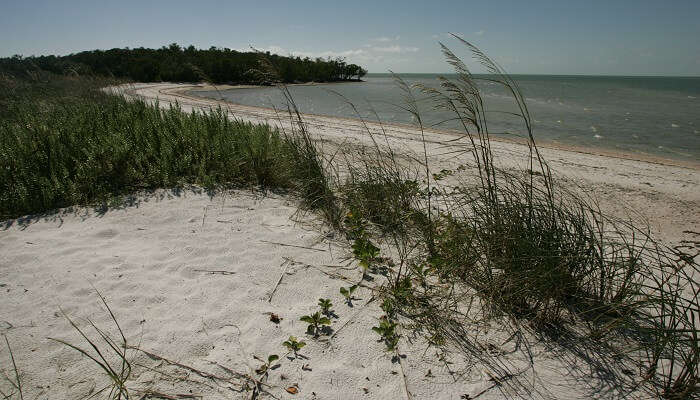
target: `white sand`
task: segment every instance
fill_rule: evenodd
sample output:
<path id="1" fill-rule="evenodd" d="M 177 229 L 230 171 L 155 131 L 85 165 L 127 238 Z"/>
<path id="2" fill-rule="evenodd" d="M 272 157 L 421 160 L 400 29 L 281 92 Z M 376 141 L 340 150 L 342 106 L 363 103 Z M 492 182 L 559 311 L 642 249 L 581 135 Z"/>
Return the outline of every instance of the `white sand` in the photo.
<path id="1" fill-rule="evenodd" d="M 504 398 L 510 380 L 491 365 L 455 356 L 449 369 L 420 341 L 400 343 L 401 363 L 394 362 L 370 328 L 383 313 L 371 298 L 369 289 L 359 288 L 352 309 L 343 303 L 338 288 L 351 285 L 334 274 L 358 281 L 361 273 L 350 264 L 348 247 L 311 216 L 296 216 L 296 203 L 291 199 L 238 191 L 212 197 L 193 189 L 138 195 L 133 205 L 101 214 L 86 208 L 67 209 L 48 217 L 7 221 L 0 231 L 0 332 L 9 338 L 24 383 L 25 399 L 76 399 L 104 386 L 105 378 L 95 365 L 74 351 L 46 338 L 51 336 L 86 346 L 59 312 L 59 306 L 84 328 L 88 317 L 112 334 L 116 333 L 91 286 L 100 290 L 114 311 L 131 345 L 229 380 L 207 379 L 185 369 L 171 366 L 133 351 L 135 366 L 131 388 L 170 394 L 194 394 L 206 399 L 250 398 L 251 393 L 238 393 L 240 380 L 230 372 L 250 374 L 259 364 L 252 355 L 285 354 L 281 342 L 293 334 L 309 343 L 300 353 L 306 359 L 281 359 L 281 367 L 270 373 L 268 392 L 258 398 L 341 399 L 421 399 Z M 600 195 L 607 211 L 624 216 L 626 204 L 636 207 L 665 241 L 699 240 L 687 231 L 700 231 L 700 174 L 694 169 L 557 150 L 545 149 L 545 156 L 564 181 Z M 526 370 L 518 378 L 534 381 L 538 394 L 555 398 L 611 397 L 609 385 L 586 364 L 557 349 L 542 343 L 534 346 L 535 375 L 520 352 L 502 356 L 512 371 Z M 307 120 L 313 131 L 332 148 L 346 140 L 367 144 L 369 139 L 357 122 L 310 115 Z M 316 340 L 304 334 L 305 324 L 297 318 L 314 310 L 319 297 L 331 298 L 339 318 L 331 325 L 340 332 L 331 339 Z M 184 85 L 161 84 L 133 86 L 131 93 L 153 98 L 159 96 L 162 105 L 177 100 L 187 109 L 212 106 L 213 102 L 177 95 Z M 417 131 L 391 125 L 389 142 L 406 154 L 420 153 Z M 460 162 L 441 155 L 441 143 L 453 137 L 431 132 L 429 149 L 438 168 L 456 167 Z M 522 164 L 523 145 L 496 142 L 493 149 L 505 165 Z M 511 349 L 500 326 L 479 327 L 493 352 Z M 272 111 L 233 105 L 230 110 L 239 118 L 279 123 Z M 9 351 L 1 345 L 0 370 L 10 377 Z M 279 326 L 268 319 L 270 311 L 283 318 Z M 283 391 L 296 383 L 300 391 L 296 396 Z M 7 393 L 11 386 L 0 375 L 0 389 Z M 464 372 L 457 380 L 448 369 Z M 504 385 L 496 386 L 493 377 L 503 379 Z M 281 275 L 281 282 L 268 302 Z"/>

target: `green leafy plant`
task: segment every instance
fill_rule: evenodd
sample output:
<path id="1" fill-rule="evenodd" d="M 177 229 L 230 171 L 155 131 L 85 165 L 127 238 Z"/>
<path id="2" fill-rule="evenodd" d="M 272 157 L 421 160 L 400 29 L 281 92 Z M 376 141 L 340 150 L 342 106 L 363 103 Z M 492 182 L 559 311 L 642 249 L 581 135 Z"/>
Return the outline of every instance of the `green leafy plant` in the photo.
<path id="1" fill-rule="evenodd" d="M 349 240 L 354 240 L 365 235 L 365 221 L 356 213 L 348 212 L 344 220 L 344 226 L 346 234 L 346 238 Z"/>
<path id="2" fill-rule="evenodd" d="M 339 290 L 341 294 L 345 299 L 346 303 L 350 306 L 352 306 L 353 294 L 356 289 L 357 289 L 358 285 L 353 285 L 347 288 L 343 287 L 342 286 Z"/>
<path id="3" fill-rule="evenodd" d="M 416 279 L 424 289 L 427 287 L 428 281 L 429 276 L 433 273 L 433 269 L 428 265 L 423 264 L 419 263 L 412 268 L 412 272 Z"/>
<path id="4" fill-rule="evenodd" d="M 298 351 L 302 349 L 307 344 L 303 341 L 298 341 L 296 337 L 294 336 L 290 336 L 287 341 L 285 341 L 281 344 L 285 347 L 290 351 L 292 351 L 295 357 L 299 356 L 298 355 Z"/>
<path id="5" fill-rule="evenodd" d="M 376 262 L 380 252 L 380 249 L 365 236 L 360 236 L 362 237 L 357 238 L 352 245 L 353 253 L 355 257 L 359 262 L 360 266 L 366 271 L 372 264 Z"/>
<path id="6" fill-rule="evenodd" d="M 278 364 L 273 363 L 278 360 L 279 356 L 275 354 L 268 355 L 267 361 L 266 361 L 256 356 L 254 356 L 255 359 L 264 363 L 260 367 L 255 370 L 256 373 L 262 377 L 267 377 L 271 369 L 275 368 Z"/>
<path id="7" fill-rule="evenodd" d="M 379 325 L 372 327 L 372 330 L 381 336 L 381 340 L 386 344 L 387 350 L 392 351 L 396 349 L 400 336 L 396 332 L 396 328 L 397 324 L 393 321 L 390 320 L 387 316 L 383 316 L 380 320 Z"/>
<path id="8" fill-rule="evenodd" d="M 329 299 L 320 298 L 318 304 L 321 309 L 322 314 L 327 316 L 328 317 L 332 316 L 335 312 L 330 308 L 333 306 L 331 300 Z"/>
<path id="9" fill-rule="evenodd" d="M 301 316 L 300 320 L 309 324 L 307 328 L 307 334 L 311 334 L 315 337 L 318 337 L 322 330 L 323 326 L 327 326 L 331 324 L 331 320 L 327 317 L 318 312 L 309 315 Z"/>
<path id="10" fill-rule="evenodd" d="M 389 298 L 384 298 L 381 305 L 382 310 L 385 312 L 387 316 L 391 318 L 391 317 L 395 316 L 395 309 L 394 302 Z"/>

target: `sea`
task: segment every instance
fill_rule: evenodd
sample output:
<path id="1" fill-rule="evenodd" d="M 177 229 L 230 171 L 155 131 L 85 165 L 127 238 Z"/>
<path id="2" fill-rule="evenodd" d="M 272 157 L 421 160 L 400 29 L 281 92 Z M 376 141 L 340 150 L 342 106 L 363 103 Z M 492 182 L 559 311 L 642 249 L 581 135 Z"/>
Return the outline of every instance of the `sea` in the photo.
<path id="1" fill-rule="evenodd" d="M 585 151 L 603 151 L 635 157 L 674 160 L 693 164 L 700 163 L 700 77 L 559 76 L 549 75 L 512 75 L 524 97 L 530 114 L 535 139 L 538 143 L 576 148 Z M 298 108 L 305 113 L 405 124 L 417 124 L 416 116 L 408 111 L 406 93 L 397 82 L 397 77 L 389 74 L 368 74 L 362 82 L 288 86 Z M 516 139 L 525 137 L 524 125 L 521 119 L 510 114 L 518 111 L 512 97 L 500 84 L 480 80 L 479 87 L 485 106 L 489 132 L 495 137 Z M 225 100 L 239 104 L 287 110 L 287 103 L 279 88 L 271 87 L 192 92 L 193 95 Z M 435 102 L 419 90 L 413 89 L 410 96 L 414 99 L 424 125 L 433 129 L 460 130 L 460 125 L 453 113 L 435 107 Z M 425 74 L 398 74 L 399 78 L 411 88 L 415 83 L 434 88 L 439 85 L 438 76 L 455 79 L 453 75 Z M 490 78 L 483 75 L 476 78 Z"/>

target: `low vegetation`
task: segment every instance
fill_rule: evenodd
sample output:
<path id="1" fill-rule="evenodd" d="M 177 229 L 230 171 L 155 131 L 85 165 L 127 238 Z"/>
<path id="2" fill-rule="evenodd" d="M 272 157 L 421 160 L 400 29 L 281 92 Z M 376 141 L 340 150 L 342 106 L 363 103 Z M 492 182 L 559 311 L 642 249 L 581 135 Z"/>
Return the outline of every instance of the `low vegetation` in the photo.
<path id="1" fill-rule="evenodd" d="M 56 338 L 48 338 L 62 344 L 88 358 L 109 378 L 109 384 L 98 390 L 93 394 L 96 396 L 102 393 L 107 393 L 107 398 L 117 400 L 130 398 L 128 383 L 132 375 L 132 366 L 128 352 L 130 348 L 126 338 L 114 314 L 102 295 L 97 292 L 119 334 L 119 339 L 113 339 L 104 328 L 100 328 L 92 321 L 88 319 L 89 324 L 99 339 L 92 338 L 67 315 L 63 314 L 66 319 L 73 328 L 84 340 L 84 347 Z"/>
<path id="2" fill-rule="evenodd" d="M 309 207 L 314 207 L 319 194 L 329 191 L 308 177 L 319 169 L 316 150 L 306 137 L 286 135 L 266 125 L 257 125 L 229 119 L 223 110 L 185 113 L 177 105 L 166 109 L 140 101 L 128 101 L 124 98 L 99 91 L 100 87 L 113 81 L 42 74 L 34 80 L 13 78 L 6 75 L 0 80 L 0 102 L 3 115 L 0 121 L 0 218 L 4 219 L 79 204 L 101 204 L 112 201 L 118 196 L 140 190 L 196 184 L 211 189 L 223 186 L 289 190 L 301 194 Z"/>
<path id="3" fill-rule="evenodd" d="M 299 357 L 298 356 L 298 353 L 302 348 L 306 346 L 306 342 L 302 341 L 300 341 L 294 336 L 290 336 L 287 340 L 282 343 L 283 346 L 293 353 L 295 358 Z"/>

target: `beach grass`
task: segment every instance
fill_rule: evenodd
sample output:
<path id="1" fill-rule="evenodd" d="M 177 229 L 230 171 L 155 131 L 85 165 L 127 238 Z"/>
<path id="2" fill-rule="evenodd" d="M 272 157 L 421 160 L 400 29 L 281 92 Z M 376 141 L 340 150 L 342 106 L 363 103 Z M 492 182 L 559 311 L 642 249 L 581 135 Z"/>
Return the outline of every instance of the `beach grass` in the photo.
<path id="1" fill-rule="evenodd" d="M 109 379 L 109 384 L 96 391 L 92 396 L 96 396 L 104 392 L 109 399 L 120 400 L 126 400 L 130 399 L 128 384 L 132 376 L 132 365 L 128 354 L 129 346 L 125 335 L 115 315 L 102 295 L 97 290 L 96 292 L 107 311 L 119 334 L 119 338 L 115 339 L 88 318 L 88 322 L 100 339 L 91 338 L 86 331 L 80 328 L 77 323 L 64 313 L 64 317 L 85 342 L 83 347 L 58 338 L 49 338 L 79 353 L 93 362 L 93 366 L 102 371 Z"/>
<path id="2" fill-rule="evenodd" d="M 623 360 L 637 365 L 645 373 L 632 380 L 616 371 L 622 364 L 610 361 L 609 372 L 617 376 L 619 386 L 649 384 L 653 393 L 664 398 L 691 398 L 700 394 L 698 384 L 698 275 L 699 267 L 692 254 L 664 244 L 652 237 L 647 226 L 605 214 L 593 199 L 562 187 L 538 150 L 527 105 L 515 81 L 479 49 L 458 38 L 491 75 L 485 78 L 474 77 L 461 59 L 443 45 L 443 53 L 456 72 L 455 78 L 440 78 L 440 88 L 411 87 L 397 77 L 397 83 L 406 93 L 405 109 L 413 114 L 419 130 L 423 132 L 415 92 L 429 96 L 436 107 L 453 112 L 470 144 L 461 155 L 476 183 L 463 183 L 441 187 L 434 182 L 458 171 L 430 172 L 426 150 L 422 156 L 423 165 L 408 175 L 392 151 L 375 143 L 375 150 L 364 153 L 345 184 L 345 206 L 355 220 L 365 221 L 363 232 L 373 231 L 400 255 L 387 284 L 381 290 L 392 314 L 403 317 L 404 324 L 429 337 L 436 346 L 453 351 L 479 349 L 477 334 L 464 328 L 490 321 L 515 321 L 515 334 L 531 332 L 566 346 L 592 346 L 603 360 Z M 491 152 L 486 105 L 477 85 L 481 78 L 502 86 L 511 94 L 522 123 L 523 136 L 528 138 L 529 166 L 523 170 L 500 170 Z M 501 367 L 496 359 L 491 361 L 492 367 Z M 355 230 L 356 221 L 347 228 Z"/>
<path id="3" fill-rule="evenodd" d="M 3 374 L 3 378 L 10 386 L 11 390 L 7 393 L 0 389 L 0 395 L 3 396 L 3 399 L 9 399 L 16 398 L 20 400 L 24 400 L 24 396 L 22 384 L 22 380 L 20 376 L 20 372 L 15 360 L 14 354 L 8 338 L 5 335 L 4 337 L 6 344 L 10 357 L 11 369 L 14 376 L 8 376 L 7 374 Z"/>
<path id="4" fill-rule="evenodd" d="M 320 168 L 316 147 L 302 135 L 287 135 L 266 125 L 258 125 L 229 119 L 222 109 L 205 112 L 184 113 L 177 104 L 167 109 L 140 101 L 129 101 L 120 96 L 103 93 L 99 89 L 112 81 L 92 78 L 77 78 L 45 74 L 36 80 L 3 77 L 1 89 L 4 115 L 0 121 L 0 216 L 4 219 L 75 205 L 101 204 L 113 202 L 123 195 L 140 190 L 196 184 L 208 189 L 225 187 L 293 190 L 301 195 L 310 208 L 318 208 L 318 199 L 328 194 L 324 181 L 316 179 Z"/>

